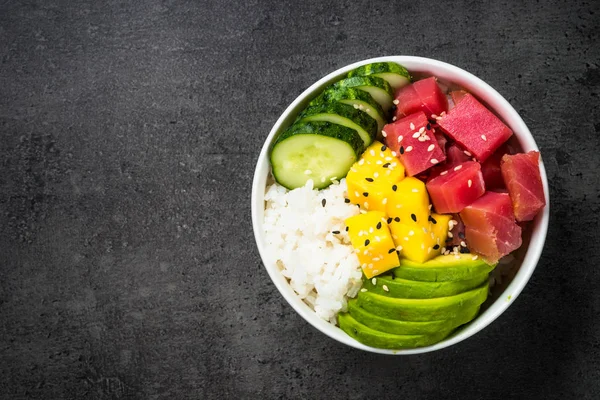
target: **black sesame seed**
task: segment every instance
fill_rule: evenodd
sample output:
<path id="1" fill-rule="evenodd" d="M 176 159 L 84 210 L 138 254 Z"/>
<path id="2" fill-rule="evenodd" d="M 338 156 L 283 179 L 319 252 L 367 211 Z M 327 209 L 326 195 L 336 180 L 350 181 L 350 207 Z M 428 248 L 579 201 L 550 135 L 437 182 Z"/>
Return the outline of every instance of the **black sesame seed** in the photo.
<path id="1" fill-rule="evenodd" d="M 326 199 L 322 199 L 322 203 L 321 201 L 323 207 L 325 207 L 326 203 Z"/>
<path id="2" fill-rule="evenodd" d="M 401 146 L 399 150 L 400 154 L 404 154 L 405 151 L 403 146 Z"/>
<path id="3" fill-rule="evenodd" d="M 431 125 L 429 122 L 426 127 L 427 130 L 431 130 Z"/>
<path id="4" fill-rule="evenodd" d="M 391 113 L 395 113 L 395 112 L 397 108 L 397 107 L 396 105 L 392 105 L 391 109 L 390 110 Z"/>
<path id="5" fill-rule="evenodd" d="M 395 248 L 391 248 L 388 252 L 388 254 L 392 254 L 395 250 L 396 252 Z"/>
<path id="6" fill-rule="evenodd" d="M 400 251 L 398 250 L 396 250 L 397 255 L 400 256 Z"/>
<path id="7" fill-rule="evenodd" d="M 435 250 L 437 250 L 441 247 L 437 244 L 433 246 L 434 251 Z"/>
<path id="8" fill-rule="evenodd" d="M 378 222 L 378 224 L 376 226 L 377 229 L 381 229 L 382 225 L 381 222 Z"/>
<path id="9" fill-rule="evenodd" d="M 395 217 L 394 220 L 396 222 L 400 222 L 400 218 L 399 217 Z"/>
<path id="10" fill-rule="evenodd" d="M 368 246 L 370 244 L 370 240 L 368 239 L 366 240 L 365 241 L 365 246 Z"/>
<path id="11" fill-rule="evenodd" d="M 438 122 L 436 120 L 432 119 L 430 119 L 429 122 L 431 124 L 435 124 Z"/>
<path id="12" fill-rule="evenodd" d="M 453 239 L 448 237 L 445 242 L 447 243 L 452 242 Z"/>
<path id="13" fill-rule="evenodd" d="M 459 238 L 464 239 L 465 239 L 465 236 L 464 232 L 459 232 L 458 234 Z"/>
<path id="14" fill-rule="evenodd" d="M 470 250 L 466 247 L 461 247 L 460 252 L 461 253 L 465 254 L 470 253 Z"/>
<path id="15" fill-rule="evenodd" d="M 381 151 L 385 151 L 387 148 L 386 144 L 385 146 L 384 144 L 381 148 Z"/>
<path id="16" fill-rule="evenodd" d="M 393 185 L 392 188 L 393 191 L 396 191 L 397 189 L 397 185 Z"/>
<path id="17" fill-rule="evenodd" d="M 393 221 L 393 218 L 388 218 L 387 221 L 388 225 L 389 224 Z"/>
<path id="18" fill-rule="evenodd" d="M 365 180 L 369 182 L 373 182 L 375 180 L 372 178 L 365 178 Z"/>
<path id="19" fill-rule="evenodd" d="M 430 220 L 433 224 L 437 224 L 437 222 L 434 218 L 430 216 Z"/>
<path id="20" fill-rule="evenodd" d="M 368 195 L 368 192 L 363 192 L 363 196 L 366 197 L 368 197 L 369 193 Z"/>
<path id="21" fill-rule="evenodd" d="M 350 199 L 346 198 L 344 200 L 345 203 L 350 203 Z"/>
<path id="22" fill-rule="evenodd" d="M 347 225 L 345 229 L 346 231 L 347 233 L 349 231 L 349 227 Z"/>
<path id="23" fill-rule="evenodd" d="M 390 165 L 390 163 L 386 163 L 381 166 L 384 168 L 388 168 Z"/>
<path id="24" fill-rule="evenodd" d="M 413 214 L 415 213 L 411 214 L 411 219 L 415 222 L 417 222 L 417 218 L 415 214 Z"/>
<path id="25" fill-rule="evenodd" d="M 336 230 L 331 232 L 333 233 L 331 234 L 340 234 L 340 231 Z"/>

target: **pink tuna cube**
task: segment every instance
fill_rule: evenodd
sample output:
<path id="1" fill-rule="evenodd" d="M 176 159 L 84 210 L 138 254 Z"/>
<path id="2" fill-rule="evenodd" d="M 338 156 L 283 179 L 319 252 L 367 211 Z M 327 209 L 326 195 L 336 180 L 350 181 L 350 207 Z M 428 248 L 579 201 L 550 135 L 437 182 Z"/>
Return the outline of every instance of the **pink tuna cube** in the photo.
<path id="1" fill-rule="evenodd" d="M 453 139 L 475 156 L 480 162 L 484 161 L 512 135 L 512 130 L 508 127 L 495 115 L 470 94 L 466 93 L 459 103 L 453 108 L 442 118 L 438 120 L 439 127 Z"/>
<path id="2" fill-rule="evenodd" d="M 435 77 L 431 77 L 417 81 L 412 84 L 402 87 L 397 93 L 395 98 L 398 102 L 395 115 L 399 119 L 403 117 L 419 111 L 424 111 L 428 118 L 432 115 L 438 115 L 448 110 L 448 100 L 445 94 L 439 86 Z"/>
<path id="3" fill-rule="evenodd" d="M 436 212 L 443 214 L 452 213 L 458 213 L 485 193 L 485 186 L 479 162 L 469 161 L 447 169 L 442 172 L 436 177 L 428 181 L 426 185 L 427 189 Z"/>
<path id="4" fill-rule="evenodd" d="M 500 165 L 501 172 L 512 202 L 514 213 L 517 221 L 531 221 L 535 216 L 546 204 L 539 167 L 539 152 L 535 151 L 531 151 L 525 154 L 503 155 Z"/>

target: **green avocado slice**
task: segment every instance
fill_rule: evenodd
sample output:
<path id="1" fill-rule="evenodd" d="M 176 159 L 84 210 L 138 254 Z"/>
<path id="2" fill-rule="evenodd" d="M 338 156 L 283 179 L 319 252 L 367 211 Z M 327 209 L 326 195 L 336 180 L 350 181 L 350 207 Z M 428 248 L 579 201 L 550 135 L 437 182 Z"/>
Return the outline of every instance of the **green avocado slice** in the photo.
<path id="1" fill-rule="evenodd" d="M 465 308 L 456 318 L 448 320 L 437 320 L 420 322 L 410 321 L 405 321 L 383 318 L 372 314 L 358 306 L 357 301 L 353 299 L 348 302 L 348 311 L 353 318 L 358 322 L 372 329 L 383 332 L 400 335 L 425 335 L 439 333 L 437 332 L 453 329 L 470 321 L 478 315 L 480 306 Z"/>
<path id="2" fill-rule="evenodd" d="M 393 275 L 397 278 L 419 281 L 436 282 L 467 280 L 479 275 L 488 273 L 494 269 L 496 264 L 491 265 L 480 259 L 475 257 L 471 254 L 464 254 L 452 255 L 440 255 L 424 263 L 418 263 L 405 259 L 401 260 L 400 266 L 396 268 L 392 271 Z"/>
<path id="3" fill-rule="evenodd" d="M 359 342 L 372 347 L 386 349 L 392 349 L 413 348 L 427 346 L 439 342 L 451 333 L 451 330 L 441 331 L 431 335 L 397 335 L 379 331 L 370 328 L 358 322 L 349 313 L 342 313 L 338 315 L 338 321 L 340 328 L 350 336 Z"/>
<path id="4" fill-rule="evenodd" d="M 368 292 L 361 292 L 357 298 L 358 305 L 367 311 L 373 314 L 384 318 L 408 321 L 428 321 L 452 319 L 458 318 L 463 310 L 470 307 L 475 307 L 481 304 L 486 300 L 489 290 L 487 281 L 475 289 L 453 296 L 428 299 L 412 299 L 392 298 Z"/>
<path id="5" fill-rule="evenodd" d="M 389 297 L 412 299 L 425 299 L 452 296 L 474 289 L 490 278 L 487 272 L 464 280 L 436 282 L 417 281 L 394 277 L 389 275 L 382 276 L 378 276 L 373 285 L 373 280 L 364 279 L 363 288 L 370 292 Z"/>

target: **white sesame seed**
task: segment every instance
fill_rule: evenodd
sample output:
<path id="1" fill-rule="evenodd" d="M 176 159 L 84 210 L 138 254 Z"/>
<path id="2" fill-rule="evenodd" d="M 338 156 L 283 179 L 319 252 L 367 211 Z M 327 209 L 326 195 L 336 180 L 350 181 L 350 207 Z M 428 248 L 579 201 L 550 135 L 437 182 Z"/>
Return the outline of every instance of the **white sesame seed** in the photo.
<path id="1" fill-rule="evenodd" d="M 413 193 L 417 193 L 420 191 L 418 189 L 414 188 L 411 190 Z"/>
<path id="2" fill-rule="evenodd" d="M 425 137 L 426 136 L 420 136 L 418 139 L 419 142 L 423 142 L 427 140 Z"/>
<path id="3" fill-rule="evenodd" d="M 369 203 L 368 202 L 364 202 L 363 205 L 365 209 L 368 209 L 369 207 Z"/>
<path id="4" fill-rule="evenodd" d="M 487 139 L 485 135 L 481 135 L 481 139 L 484 141 L 487 141 Z"/>
<path id="5" fill-rule="evenodd" d="M 469 151 L 465 150 L 464 153 L 466 155 L 469 157 L 473 156 L 472 155 Z"/>
<path id="6" fill-rule="evenodd" d="M 432 144 L 428 147 L 427 151 L 430 152 L 434 150 L 435 146 L 436 145 Z"/>
<path id="7" fill-rule="evenodd" d="M 431 114 L 431 118 L 434 119 L 435 119 L 439 116 L 435 114 Z"/>
<path id="8" fill-rule="evenodd" d="M 459 165 L 455 167 L 454 170 L 455 171 L 457 171 L 461 169 L 462 167 L 462 165 Z"/>
<path id="9" fill-rule="evenodd" d="M 411 122 L 409 126 L 411 130 L 415 130 L 415 125 Z"/>
<path id="10" fill-rule="evenodd" d="M 363 288 L 362 287 L 361 292 L 364 292 L 362 293 L 369 291 L 365 288 Z"/>
<path id="11" fill-rule="evenodd" d="M 373 176 L 375 177 L 373 178 L 378 178 L 379 174 L 378 172 L 375 172 Z"/>
<path id="12" fill-rule="evenodd" d="M 476 260 L 478 257 L 479 256 L 475 255 L 472 257 L 472 260 Z"/>
<path id="13" fill-rule="evenodd" d="M 370 254 L 369 253 L 369 251 L 368 250 L 364 250 L 363 254 L 366 255 Z"/>
<path id="14" fill-rule="evenodd" d="M 414 235 L 414 231 L 412 230 L 411 229 L 408 233 L 409 236 L 413 236 Z"/>
<path id="15" fill-rule="evenodd" d="M 358 165 L 362 166 L 365 162 L 366 161 L 362 158 L 361 158 L 358 163 Z"/>
<path id="16" fill-rule="evenodd" d="M 374 269 L 373 272 L 374 274 L 378 274 L 379 272 L 379 270 L 378 269 Z"/>
<path id="17" fill-rule="evenodd" d="M 457 221 L 453 219 L 449 221 L 454 225 L 458 225 L 458 221 Z"/>
<path id="18" fill-rule="evenodd" d="M 438 162 L 438 160 L 434 158 L 433 158 L 429 161 L 433 164 L 437 164 Z"/>
<path id="19" fill-rule="evenodd" d="M 373 285 L 376 285 L 377 279 L 376 278 L 372 278 L 371 282 L 372 282 Z"/>
<path id="20" fill-rule="evenodd" d="M 304 171 L 305 176 L 306 175 L 308 175 L 312 174 L 312 171 L 307 169 L 307 170 Z"/>
<path id="21" fill-rule="evenodd" d="M 449 238 L 453 238 L 453 236 L 452 232 L 448 232 L 448 236 Z"/>
<path id="22" fill-rule="evenodd" d="M 337 177 L 331 177 L 330 179 L 332 182 L 337 180 Z"/>
<path id="23" fill-rule="evenodd" d="M 423 232 L 426 234 L 427 234 L 427 229 L 424 227 L 422 227 Z"/>
<path id="24" fill-rule="evenodd" d="M 360 210 L 361 215 L 362 214 L 366 214 L 368 212 L 364 210 Z"/>
<path id="25" fill-rule="evenodd" d="M 385 159 L 384 157 L 385 161 L 392 161 L 393 159 L 393 157 L 385 157 Z"/>
<path id="26" fill-rule="evenodd" d="M 424 243 L 421 243 L 421 249 L 424 250 L 425 248 L 425 247 Z"/>
<path id="27" fill-rule="evenodd" d="M 392 162 L 390 166 L 393 168 L 395 168 L 398 164 L 396 162 Z"/>
<path id="28" fill-rule="evenodd" d="M 372 261 L 376 262 L 380 260 L 380 258 L 379 257 L 375 257 L 371 259 L 373 260 Z"/>
<path id="29" fill-rule="evenodd" d="M 382 289 L 387 292 L 389 292 L 389 287 L 388 289 L 387 285 L 382 285 Z"/>
<path id="30" fill-rule="evenodd" d="M 359 230 L 358 236 L 360 237 L 364 235 L 362 234 L 364 234 L 362 230 L 360 232 Z"/>
<path id="31" fill-rule="evenodd" d="M 387 137 L 387 133 L 386 132 L 382 130 L 382 135 L 383 137 Z"/>
<path id="32" fill-rule="evenodd" d="M 408 146 L 405 150 L 405 152 L 409 152 L 412 151 L 413 147 L 412 146 Z"/>
<path id="33" fill-rule="evenodd" d="M 407 241 L 410 239 L 407 237 L 402 238 L 405 240 L 403 241 Z"/>
<path id="34" fill-rule="evenodd" d="M 359 108 L 358 104 L 353 104 L 353 106 L 356 110 L 357 109 Z"/>
<path id="35" fill-rule="evenodd" d="M 448 171 L 444 171 L 440 173 L 441 176 L 445 175 L 449 172 Z"/>
<path id="36" fill-rule="evenodd" d="M 412 136 L 412 138 L 417 138 L 421 135 L 420 134 L 419 132 L 415 132 Z"/>
<path id="37" fill-rule="evenodd" d="M 371 110 L 370 108 L 366 108 L 366 112 L 368 113 L 372 111 Z"/>
<path id="38" fill-rule="evenodd" d="M 396 248 L 397 251 L 402 251 L 403 247 L 400 245 L 399 244 Z"/>
<path id="39" fill-rule="evenodd" d="M 380 160 L 377 160 L 376 163 L 378 165 L 380 165 L 384 163 Z"/>
<path id="40" fill-rule="evenodd" d="M 386 205 L 388 200 L 389 199 L 385 198 L 382 200 L 382 204 L 385 205 Z"/>
<path id="41" fill-rule="evenodd" d="M 383 152 L 380 152 L 379 155 L 380 158 L 384 158 L 385 156 Z"/>
<path id="42" fill-rule="evenodd" d="M 374 231 L 375 230 L 371 227 L 369 230 L 369 233 L 373 233 Z"/>
<path id="43" fill-rule="evenodd" d="M 470 188 L 472 185 L 472 180 L 469 179 L 468 182 L 468 187 Z"/>
<path id="44" fill-rule="evenodd" d="M 359 104 L 359 109 L 362 110 L 364 110 L 364 106 L 361 104 L 360 106 Z"/>
<path id="45" fill-rule="evenodd" d="M 429 255 L 431 253 L 432 249 L 432 247 L 428 247 L 427 252 Z"/>
<path id="46" fill-rule="evenodd" d="M 355 191 L 354 193 L 356 197 L 360 197 L 360 195 L 358 191 Z"/>
<path id="47" fill-rule="evenodd" d="M 421 134 L 424 133 L 425 129 L 425 127 L 421 127 L 418 132 Z"/>
<path id="48" fill-rule="evenodd" d="M 396 157 L 397 155 L 398 154 L 394 151 L 391 152 L 391 153 L 393 157 Z"/>
<path id="49" fill-rule="evenodd" d="M 461 241 L 460 244 L 462 247 L 467 247 L 465 241 Z"/>
<path id="50" fill-rule="evenodd" d="M 355 173 L 357 172 L 357 171 L 353 166 L 350 170 Z"/>
<path id="51" fill-rule="evenodd" d="M 372 148 L 369 153 L 370 153 L 371 156 L 375 156 L 375 152 Z"/>
<path id="52" fill-rule="evenodd" d="M 392 121 L 396 121 L 397 119 L 397 118 L 395 115 L 392 119 Z"/>
<path id="53" fill-rule="evenodd" d="M 399 103 L 399 101 L 400 100 L 397 99 L 393 100 L 393 104 L 396 105 L 400 104 Z"/>

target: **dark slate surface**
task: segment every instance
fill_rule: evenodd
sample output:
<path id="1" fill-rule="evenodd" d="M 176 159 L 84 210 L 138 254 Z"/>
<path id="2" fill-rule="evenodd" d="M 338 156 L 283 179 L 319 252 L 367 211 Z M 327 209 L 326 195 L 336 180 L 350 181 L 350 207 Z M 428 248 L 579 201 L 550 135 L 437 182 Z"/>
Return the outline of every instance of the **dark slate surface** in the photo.
<path id="1" fill-rule="evenodd" d="M 457 1 L 422 2 L 218 1 L 0 1 L 0 395 L 1 399 L 198 398 L 266 398 L 600 399 L 599 189 L 600 135 L 600 3 L 592 1 L 489 2 Z M 332 341 L 308 325 L 286 305 L 262 267 L 252 236 L 249 199 L 253 167 L 263 140 L 280 113 L 302 91 L 321 76 L 351 62 L 375 56 L 396 54 L 421 55 L 451 62 L 478 75 L 500 91 L 522 115 L 542 149 L 551 185 L 552 220 L 546 248 L 538 269 L 523 294 L 497 322 L 466 342 L 436 353 L 407 357 L 389 357 L 357 351 Z"/>

